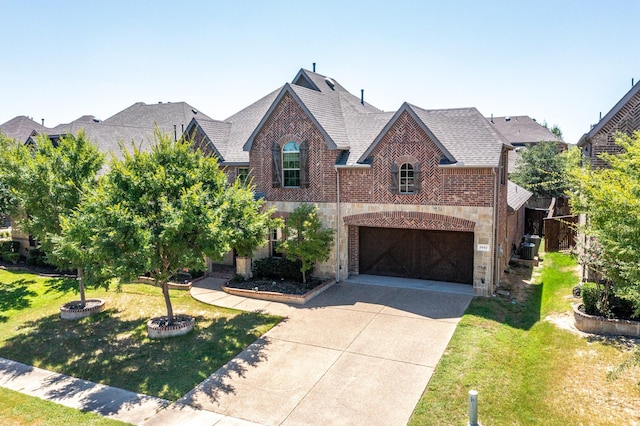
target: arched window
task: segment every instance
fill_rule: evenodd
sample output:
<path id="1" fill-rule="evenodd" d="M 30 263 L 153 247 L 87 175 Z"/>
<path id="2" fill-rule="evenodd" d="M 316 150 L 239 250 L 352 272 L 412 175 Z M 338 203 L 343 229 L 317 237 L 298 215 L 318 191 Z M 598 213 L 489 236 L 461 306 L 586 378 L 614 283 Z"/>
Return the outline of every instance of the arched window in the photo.
<path id="1" fill-rule="evenodd" d="M 403 163 L 400 168 L 399 173 L 399 192 L 404 194 L 413 193 L 414 191 L 414 166 L 409 163 Z"/>
<path id="2" fill-rule="evenodd" d="M 283 184 L 284 187 L 300 187 L 300 146 L 295 142 L 287 142 L 282 149 L 282 162 Z"/>

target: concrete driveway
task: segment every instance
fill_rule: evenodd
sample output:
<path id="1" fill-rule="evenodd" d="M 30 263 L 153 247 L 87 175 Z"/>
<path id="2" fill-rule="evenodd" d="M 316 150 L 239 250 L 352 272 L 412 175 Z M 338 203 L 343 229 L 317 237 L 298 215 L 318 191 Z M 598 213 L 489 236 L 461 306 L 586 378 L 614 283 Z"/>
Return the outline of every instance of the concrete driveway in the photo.
<path id="1" fill-rule="evenodd" d="M 200 282 L 191 291 L 195 298 L 210 304 L 252 311 L 256 310 L 284 316 L 285 320 L 182 398 L 179 402 L 225 415 L 266 425 L 350 424 L 401 425 L 406 424 L 451 337 L 460 318 L 472 298 L 472 286 L 380 277 L 363 277 L 336 284 L 303 307 L 243 298 L 220 292 L 221 279 L 210 278 Z"/>

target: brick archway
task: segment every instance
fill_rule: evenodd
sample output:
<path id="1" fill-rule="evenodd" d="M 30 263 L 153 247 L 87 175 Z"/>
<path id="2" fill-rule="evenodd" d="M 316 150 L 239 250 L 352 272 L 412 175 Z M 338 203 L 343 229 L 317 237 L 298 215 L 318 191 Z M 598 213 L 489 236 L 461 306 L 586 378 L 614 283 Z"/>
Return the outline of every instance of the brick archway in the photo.
<path id="1" fill-rule="evenodd" d="M 432 213 L 412 212 L 398 212 L 382 211 L 384 212 L 366 213 L 347 216 L 343 218 L 345 224 L 351 226 L 381 227 L 386 228 L 402 228 L 426 230 L 459 231 L 466 232 L 473 232 L 475 227 L 475 222 L 460 218 L 444 215 Z"/>

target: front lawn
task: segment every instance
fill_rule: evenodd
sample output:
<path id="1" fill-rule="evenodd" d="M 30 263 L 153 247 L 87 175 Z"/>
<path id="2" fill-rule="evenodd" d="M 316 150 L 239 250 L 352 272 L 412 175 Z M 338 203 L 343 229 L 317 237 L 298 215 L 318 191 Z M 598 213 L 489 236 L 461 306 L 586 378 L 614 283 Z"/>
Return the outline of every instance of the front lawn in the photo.
<path id="1" fill-rule="evenodd" d="M 0 387 L 0 418 L 5 425 L 18 426 L 64 426 L 73 425 L 96 426 L 121 426 L 129 424 L 119 421 L 110 419 L 94 413 L 81 411 L 35 397 L 26 395 L 21 393 Z"/>
<path id="2" fill-rule="evenodd" d="M 0 270 L 0 356 L 27 364 L 84 379 L 171 400 L 178 399 L 219 368 L 281 320 L 279 317 L 220 308 L 204 304 L 193 299 L 188 291 L 172 290 L 171 295 L 175 314 L 188 314 L 196 317 L 195 329 L 187 335 L 163 340 L 152 340 L 147 337 L 146 322 L 150 317 L 166 315 L 166 309 L 160 288 L 145 284 L 124 284 L 121 292 L 88 289 L 87 297 L 107 300 L 106 312 L 77 321 L 60 320 L 59 308 L 63 303 L 77 299 L 75 280 L 48 279 L 29 274 Z M 259 363 L 260 353 L 252 357 Z"/>
<path id="3" fill-rule="evenodd" d="M 575 260 L 567 255 L 547 252 L 541 265 L 533 271 L 533 283 L 523 301 L 514 303 L 510 298 L 475 298 L 464 315 L 411 418 L 410 425 L 466 425 L 468 421 L 468 391 L 474 389 L 479 391 L 479 422 L 488 425 L 550 425 L 589 424 L 608 425 L 635 424 L 640 420 L 640 381 L 639 350 L 636 343 L 627 339 L 586 338 L 559 327 L 553 322 L 569 324 L 571 290 L 578 282 Z"/>

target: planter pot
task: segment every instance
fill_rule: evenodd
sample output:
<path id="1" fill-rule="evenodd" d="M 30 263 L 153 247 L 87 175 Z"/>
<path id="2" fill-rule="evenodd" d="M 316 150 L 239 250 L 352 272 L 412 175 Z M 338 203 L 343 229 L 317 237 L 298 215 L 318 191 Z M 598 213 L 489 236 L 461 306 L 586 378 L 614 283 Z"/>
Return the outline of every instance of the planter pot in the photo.
<path id="1" fill-rule="evenodd" d="M 167 316 L 157 317 L 150 319 L 147 323 L 147 329 L 149 338 L 154 339 L 166 338 L 178 336 L 186 334 L 193 329 L 195 322 L 195 318 L 185 315 L 174 315 L 174 323 L 171 325 L 167 325 Z"/>
<path id="2" fill-rule="evenodd" d="M 90 316 L 104 311 L 105 307 L 105 301 L 101 299 L 87 299 L 84 308 L 80 307 L 81 301 L 73 301 L 66 303 L 60 307 L 61 318 L 67 320 L 74 320 Z"/>
<path id="3" fill-rule="evenodd" d="M 636 321 L 619 319 L 610 319 L 603 317 L 590 315 L 581 310 L 584 306 L 581 304 L 573 307 L 574 313 L 575 325 L 578 330 L 588 333 L 599 334 L 621 335 L 633 337 L 640 337 L 640 322 Z"/>

